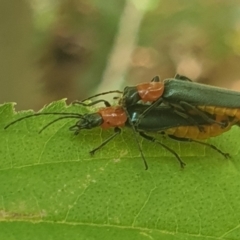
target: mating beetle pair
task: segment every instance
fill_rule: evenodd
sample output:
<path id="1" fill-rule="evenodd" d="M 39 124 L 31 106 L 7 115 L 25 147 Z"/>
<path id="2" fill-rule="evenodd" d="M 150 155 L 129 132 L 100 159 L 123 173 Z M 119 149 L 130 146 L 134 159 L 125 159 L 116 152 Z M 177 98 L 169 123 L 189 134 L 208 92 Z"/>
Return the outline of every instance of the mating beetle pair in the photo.
<path id="1" fill-rule="evenodd" d="M 109 137 L 99 146 L 91 151 L 92 154 L 106 144 L 121 132 L 121 127 L 125 126 L 129 126 L 133 129 L 136 137 L 136 132 L 146 139 L 159 144 L 174 154 L 180 163 L 181 167 L 185 165 L 176 152 L 156 139 L 148 134 L 152 132 L 159 132 L 167 134 L 170 137 L 180 141 L 192 141 L 209 146 L 217 151 L 226 157 L 230 156 L 210 144 L 197 141 L 200 139 L 206 139 L 213 136 L 216 136 L 230 129 L 232 125 L 238 124 L 239 120 L 239 113 L 240 105 L 236 103 L 240 97 L 240 93 L 223 89 L 195 83 L 185 77 L 177 75 L 177 78 L 167 79 L 161 82 L 157 76 L 149 83 L 145 83 L 132 87 L 126 87 L 123 92 L 123 95 L 119 102 L 119 106 L 114 107 L 104 100 L 99 100 L 89 104 L 85 104 L 82 102 L 76 102 L 85 105 L 93 105 L 103 101 L 106 107 L 100 109 L 95 113 L 87 114 L 83 115 L 75 113 L 38 113 L 26 116 L 8 124 L 5 129 L 19 121 L 30 117 L 44 115 L 59 115 L 61 116 L 45 126 L 40 132 L 55 122 L 67 118 L 75 118 L 79 120 L 70 128 L 76 135 L 83 129 L 91 129 L 99 126 L 103 128 L 114 128 L 114 134 Z M 145 169 L 149 168 L 137 139 L 138 146 L 145 164 Z M 145 104 L 150 101 L 150 105 Z M 120 91 L 111 91 L 115 93 Z"/>

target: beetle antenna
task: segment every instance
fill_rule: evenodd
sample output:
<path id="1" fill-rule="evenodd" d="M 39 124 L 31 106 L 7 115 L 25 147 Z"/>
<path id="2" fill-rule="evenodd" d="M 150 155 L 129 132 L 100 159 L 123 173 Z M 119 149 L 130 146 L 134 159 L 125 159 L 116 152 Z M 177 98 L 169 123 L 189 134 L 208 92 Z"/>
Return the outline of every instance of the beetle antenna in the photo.
<path id="1" fill-rule="evenodd" d="M 69 118 L 71 116 L 73 118 L 77 117 L 80 118 L 82 117 L 82 115 L 77 113 L 63 113 L 57 112 L 54 112 L 50 113 L 37 113 L 25 116 L 18 119 L 9 123 L 9 124 L 4 127 L 4 129 L 6 129 L 15 124 L 16 123 L 28 118 L 35 117 L 43 115 L 66 115 L 65 118 Z"/>
<path id="2" fill-rule="evenodd" d="M 82 117 L 74 115 L 68 115 L 70 116 L 66 116 L 60 117 L 50 122 L 43 127 L 42 128 L 39 132 L 39 135 L 41 133 L 47 128 L 51 125 L 58 121 L 63 120 L 61 119 L 73 118 L 77 118 L 78 119 L 83 117 L 81 116 Z"/>
<path id="3" fill-rule="evenodd" d="M 89 100 L 96 97 L 103 95 L 111 94 L 112 93 L 116 93 L 123 94 L 123 92 L 118 90 L 112 90 L 114 91 L 101 92 L 103 93 L 96 94 L 87 98 L 84 99 L 80 101 L 77 100 L 72 102 L 72 104 L 77 104 L 83 102 L 87 100 Z"/>

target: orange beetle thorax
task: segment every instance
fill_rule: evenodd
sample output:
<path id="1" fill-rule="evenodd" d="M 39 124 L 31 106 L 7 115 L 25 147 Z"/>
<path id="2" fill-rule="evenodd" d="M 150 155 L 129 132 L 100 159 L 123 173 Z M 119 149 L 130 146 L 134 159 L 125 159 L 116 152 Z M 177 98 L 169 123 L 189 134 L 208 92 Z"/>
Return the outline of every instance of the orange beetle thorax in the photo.
<path id="1" fill-rule="evenodd" d="M 148 83 L 144 83 L 137 85 L 137 87 L 138 93 L 141 98 L 141 100 L 145 102 L 149 101 L 151 102 L 155 101 L 162 96 L 162 95 L 164 91 L 164 84 L 161 82 L 152 82 Z"/>
<path id="2" fill-rule="evenodd" d="M 127 117 L 125 112 L 123 108 L 121 107 L 107 107 L 99 110 L 99 115 L 100 113 L 103 119 L 103 122 L 101 126 L 101 127 L 105 129 L 115 127 L 120 127 L 124 126 L 127 120 Z"/>

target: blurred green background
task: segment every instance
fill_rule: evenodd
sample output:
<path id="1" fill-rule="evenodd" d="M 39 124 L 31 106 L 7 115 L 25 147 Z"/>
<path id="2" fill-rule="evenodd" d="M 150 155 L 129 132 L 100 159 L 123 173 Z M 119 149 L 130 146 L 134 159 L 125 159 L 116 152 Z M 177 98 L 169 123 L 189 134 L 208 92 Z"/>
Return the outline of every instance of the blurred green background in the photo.
<path id="1" fill-rule="evenodd" d="M 67 97 L 69 102 L 78 99 L 80 100 L 97 92 L 118 89 L 144 81 L 149 81 L 157 74 L 162 78 L 173 77 L 176 72 L 187 76 L 196 81 L 224 87 L 231 89 L 240 90 L 240 1 L 212 0 L 124 0 L 101 1 L 97 0 L 14 0 L 0 2 L 0 102 L 16 101 L 18 110 L 31 108 L 37 110 L 52 101 Z"/>

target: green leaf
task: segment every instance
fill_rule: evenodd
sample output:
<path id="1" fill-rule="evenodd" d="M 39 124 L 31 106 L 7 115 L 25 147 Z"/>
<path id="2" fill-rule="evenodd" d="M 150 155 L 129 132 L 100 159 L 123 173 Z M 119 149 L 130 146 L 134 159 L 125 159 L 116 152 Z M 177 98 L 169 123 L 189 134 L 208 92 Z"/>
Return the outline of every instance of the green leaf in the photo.
<path id="1" fill-rule="evenodd" d="M 10 122 L 21 117 L 32 113 L 32 111 L 13 113 L 12 103 L 0 106 L 1 121 L 0 172 L 0 239 L 98 239 L 196 239 L 240 239 L 239 223 L 240 219 L 240 180 L 239 136 L 239 130 L 236 126 L 230 131 L 208 141 L 221 149 L 230 153 L 232 157 L 229 161 L 224 159 L 222 155 L 213 150 L 194 143 L 180 143 L 172 140 L 162 139 L 164 143 L 178 152 L 187 165 L 183 171 L 173 155 L 157 145 L 139 138 L 150 169 L 145 170 L 131 129 L 124 130 L 122 134 L 98 151 L 92 158 L 88 152 L 98 145 L 112 133 L 112 131 L 103 131 L 99 128 L 82 131 L 77 137 L 67 129 L 77 121 L 70 119 L 60 121 L 48 128 L 39 135 L 38 131 L 46 124 L 57 116 L 42 116 L 30 118 L 15 124 L 5 130 L 3 128 Z M 44 108 L 43 112 L 73 112 L 86 113 L 87 110 L 78 106 L 66 106 L 64 101 L 59 101 Z"/>

